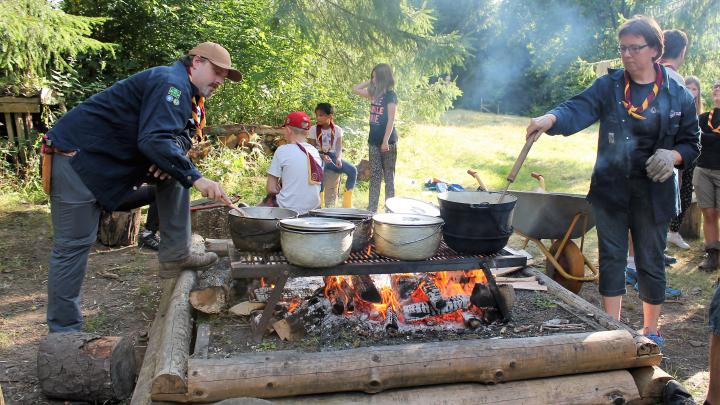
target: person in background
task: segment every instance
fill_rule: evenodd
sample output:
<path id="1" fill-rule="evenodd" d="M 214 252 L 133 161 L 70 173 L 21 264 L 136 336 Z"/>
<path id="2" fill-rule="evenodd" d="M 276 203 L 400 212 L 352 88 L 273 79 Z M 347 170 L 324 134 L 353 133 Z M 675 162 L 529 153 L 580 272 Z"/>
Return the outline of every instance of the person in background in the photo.
<path id="1" fill-rule="evenodd" d="M 677 72 L 684 62 L 688 44 L 688 37 L 683 31 L 677 30 L 666 30 L 663 32 L 664 38 L 664 52 L 659 62 L 666 67 L 669 77 L 685 85 L 685 79 Z M 679 190 L 681 205 L 680 213 L 670 221 L 667 241 L 682 249 L 689 249 L 690 247 L 683 239 L 679 233 L 679 229 L 686 211 L 691 206 L 693 189 L 692 180 L 695 165 L 689 165 L 679 173 Z M 703 110 L 695 110 L 699 113 Z"/>
<path id="2" fill-rule="evenodd" d="M 678 212 L 676 167 L 681 169 L 695 161 L 699 153 L 699 133 L 694 101 L 682 84 L 668 77 L 667 68 L 657 63 L 664 50 L 663 34 L 654 19 L 635 15 L 623 24 L 618 33 L 618 49 L 624 69 L 609 69 L 608 74 L 597 79 L 590 87 L 543 115 L 532 119 L 526 131 L 526 138 L 536 140 L 542 133 L 572 135 L 600 120 L 598 152 L 588 196 L 597 220 L 600 272 L 599 288 L 605 311 L 615 319 L 620 319 L 623 296 L 625 292 L 625 270 L 628 251 L 628 230 L 632 235 L 638 275 L 639 296 L 643 303 L 643 335 L 653 340 L 662 348 L 664 343 L 658 324 L 665 295 L 666 281 L 664 253 L 669 222 Z"/>
<path id="3" fill-rule="evenodd" d="M 702 133 L 701 138 L 702 147 L 693 178 L 698 205 L 702 212 L 703 218 L 703 231 L 705 243 L 705 257 L 698 269 L 710 272 L 717 270 L 718 264 L 718 255 L 720 251 L 718 224 L 718 210 L 720 206 L 720 81 L 716 81 L 712 87 L 713 108 L 708 112 L 700 114 L 698 118 Z"/>
<path id="4" fill-rule="evenodd" d="M 323 161 L 323 170 L 346 174 L 346 189 L 343 194 L 342 203 L 342 208 L 351 208 L 353 189 L 357 180 L 357 171 L 356 167 L 346 160 L 342 159 L 343 129 L 334 123 L 334 109 L 332 105 L 328 103 L 318 103 L 315 109 L 316 124 L 310 128 L 308 135 L 311 144 L 315 145 L 319 151 Z M 322 203 L 324 199 L 324 192 L 321 191 L 320 198 Z"/>
<path id="5" fill-rule="evenodd" d="M 696 106 L 696 110 L 698 114 L 704 112 L 703 100 L 701 96 L 701 84 L 699 79 L 695 76 L 690 75 L 685 78 L 685 85 L 688 90 L 694 98 Z"/>
<path id="6" fill-rule="evenodd" d="M 305 112 L 290 112 L 285 121 L 285 139 L 287 143 L 278 147 L 273 156 L 268 172 L 266 187 L 268 195 L 276 195 L 276 200 L 279 207 L 291 209 L 302 215 L 320 206 L 320 191 L 323 175 L 321 158 L 316 148 L 306 142 L 310 126 L 310 118 Z"/>
<path id="7" fill-rule="evenodd" d="M 391 65 L 386 64 L 378 64 L 372 69 L 371 79 L 353 87 L 352 92 L 371 101 L 370 118 L 370 129 L 368 142 L 369 146 L 369 162 L 371 174 L 369 192 L 369 199 L 368 210 L 376 212 L 378 208 L 381 183 L 384 177 L 385 185 L 385 200 L 394 196 L 394 178 L 397 155 L 397 146 L 398 136 L 394 125 L 397 111 L 397 96 L 394 90 L 395 82 Z"/>

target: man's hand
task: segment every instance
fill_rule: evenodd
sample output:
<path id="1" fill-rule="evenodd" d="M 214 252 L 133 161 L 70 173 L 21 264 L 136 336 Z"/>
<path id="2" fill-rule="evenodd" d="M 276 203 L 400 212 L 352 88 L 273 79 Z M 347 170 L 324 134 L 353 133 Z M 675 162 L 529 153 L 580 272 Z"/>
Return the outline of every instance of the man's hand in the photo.
<path id="1" fill-rule="evenodd" d="M 160 180 L 164 180 L 170 177 L 169 174 L 165 173 L 154 164 L 152 164 L 149 169 L 148 171 L 153 177 L 158 179 Z"/>
<path id="2" fill-rule="evenodd" d="M 662 149 L 657 149 L 653 155 L 646 161 L 646 169 L 647 175 L 653 182 L 663 182 L 672 176 L 675 163 L 677 159 L 676 155 L 680 155 L 678 153 L 672 150 Z"/>
<path id="3" fill-rule="evenodd" d="M 215 182 L 204 177 L 201 177 L 194 182 L 193 185 L 203 196 L 216 201 L 223 202 L 229 199 L 228 198 L 219 183 Z"/>
<path id="4" fill-rule="evenodd" d="M 545 114 L 545 115 L 531 119 L 531 123 L 529 125 L 526 129 L 526 140 L 531 139 L 529 138 L 534 137 L 533 141 L 537 141 L 540 136 L 551 128 L 555 123 L 557 119 L 555 115 L 551 114 Z"/>

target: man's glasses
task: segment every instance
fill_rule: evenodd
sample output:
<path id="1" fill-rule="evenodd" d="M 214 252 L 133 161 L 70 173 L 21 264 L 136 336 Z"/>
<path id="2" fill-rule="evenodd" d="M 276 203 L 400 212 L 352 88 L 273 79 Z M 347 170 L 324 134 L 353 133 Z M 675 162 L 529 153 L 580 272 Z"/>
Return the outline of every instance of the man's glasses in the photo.
<path id="1" fill-rule="evenodd" d="M 640 51 L 649 46 L 646 44 L 643 45 L 633 45 L 627 46 L 621 45 L 617 47 L 617 49 L 620 54 L 621 55 L 625 54 L 628 50 L 631 55 L 635 55 L 639 53 Z"/>

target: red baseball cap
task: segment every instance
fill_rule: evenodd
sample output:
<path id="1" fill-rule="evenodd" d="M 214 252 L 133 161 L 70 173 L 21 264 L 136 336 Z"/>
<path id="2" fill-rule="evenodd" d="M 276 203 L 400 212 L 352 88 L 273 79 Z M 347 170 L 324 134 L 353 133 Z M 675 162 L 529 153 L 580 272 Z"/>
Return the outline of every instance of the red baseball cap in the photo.
<path id="1" fill-rule="evenodd" d="M 305 130 L 309 129 L 311 125 L 311 121 L 309 116 L 304 112 L 300 111 L 296 111 L 288 114 L 286 118 L 284 126 L 289 126 Z"/>

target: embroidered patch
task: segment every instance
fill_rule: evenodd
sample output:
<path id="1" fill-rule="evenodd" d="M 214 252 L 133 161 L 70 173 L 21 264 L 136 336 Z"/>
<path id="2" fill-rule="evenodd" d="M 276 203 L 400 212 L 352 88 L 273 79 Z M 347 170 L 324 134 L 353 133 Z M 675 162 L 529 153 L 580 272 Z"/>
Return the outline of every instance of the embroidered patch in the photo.
<path id="1" fill-rule="evenodd" d="M 171 86 L 168 91 L 168 93 L 166 97 L 165 96 L 166 101 L 171 103 L 178 107 L 179 104 L 179 99 L 181 95 L 181 94 L 180 90 L 176 88 Z"/>
<path id="2" fill-rule="evenodd" d="M 179 99 L 175 98 L 177 99 L 173 99 L 173 104 L 176 106 L 180 105 L 179 104 Z"/>
<path id="3" fill-rule="evenodd" d="M 614 144 L 615 142 L 615 134 L 613 132 L 609 132 L 611 133 L 608 133 L 608 141 L 610 144 Z"/>
<path id="4" fill-rule="evenodd" d="M 682 112 L 680 111 L 672 111 L 671 109 L 669 117 L 671 119 L 676 116 L 680 117 L 682 114 Z"/>

